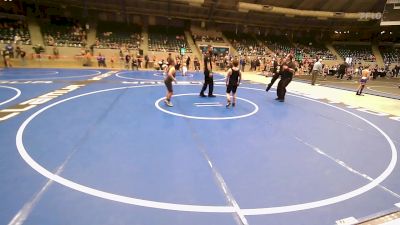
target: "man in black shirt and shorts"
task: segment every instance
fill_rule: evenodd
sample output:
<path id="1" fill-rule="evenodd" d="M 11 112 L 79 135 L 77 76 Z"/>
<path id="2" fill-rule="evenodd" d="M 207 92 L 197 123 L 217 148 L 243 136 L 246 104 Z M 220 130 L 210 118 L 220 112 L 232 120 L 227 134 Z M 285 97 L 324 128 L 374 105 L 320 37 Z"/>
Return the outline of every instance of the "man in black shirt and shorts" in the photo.
<path id="1" fill-rule="evenodd" d="M 278 74 L 278 66 L 279 66 L 276 58 L 273 58 L 272 64 L 272 68 L 271 71 L 273 75 L 271 80 L 269 84 L 267 86 L 266 91 L 268 92 L 276 80 L 279 78 L 280 74 L 279 72 Z"/>
<path id="2" fill-rule="evenodd" d="M 237 59 L 234 59 L 232 62 L 233 67 L 230 69 L 228 71 L 226 79 L 226 87 L 227 85 L 226 92 L 227 102 L 226 107 L 229 108 L 231 104 L 231 98 L 230 93 L 232 93 L 233 97 L 232 106 L 233 108 L 236 104 L 236 99 L 237 97 L 236 92 L 241 80 L 241 72 L 239 66 L 238 68 L 239 63 Z"/>
<path id="3" fill-rule="evenodd" d="M 200 93 L 201 98 L 202 97 L 206 97 L 206 95 L 204 93 L 207 88 L 207 86 L 209 86 L 208 97 L 215 97 L 217 96 L 213 95 L 213 85 L 214 85 L 212 69 L 212 63 L 211 61 L 212 57 L 213 49 L 211 45 L 208 45 L 208 48 L 206 54 L 205 52 L 204 61 L 204 83 Z"/>
<path id="4" fill-rule="evenodd" d="M 277 91 L 277 98 L 274 100 L 277 100 L 281 102 L 284 102 L 286 92 L 286 88 L 291 81 L 294 75 L 296 70 L 296 66 L 294 62 L 293 61 L 293 57 L 290 53 L 286 58 L 282 65 L 281 79 L 280 80 L 278 84 Z"/>

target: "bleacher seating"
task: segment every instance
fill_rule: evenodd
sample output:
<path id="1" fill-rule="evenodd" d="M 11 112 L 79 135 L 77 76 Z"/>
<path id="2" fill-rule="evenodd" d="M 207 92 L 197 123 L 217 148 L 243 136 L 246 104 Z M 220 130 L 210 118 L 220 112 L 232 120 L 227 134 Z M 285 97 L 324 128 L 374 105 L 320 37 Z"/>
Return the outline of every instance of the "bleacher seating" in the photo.
<path id="1" fill-rule="evenodd" d="M 115 49 L 124 48 L 132 50 L 137 50 L 140 46 L 141 41 L 142 43 L 141 28 L 139 25 L 130 24 L 130 25 L 114 22 L 104 22 L 98 25 L 97 34 L 96 48 L 100 48 L 105 49 L 103 48 Z"/>
<path id="2" fill-rule="evenodd" d="M 345 59 L 345 58 L 350 57 L 354 59 L 352 60 L 360 61 L 362 60 L 368 62 L 374 62 L 377 60 L 376 59 L 372 52 L 371 46 L 361 45 L 334 45 L 335 48 L 340 56 Z"/>
<path id="3" fill-rule="evenodd" d="M 210 29 L 206 30 L 198 27 L 192 27 L 191 29 L 192 37 L 195 42 L 199 42 L 216 43 L 225 43 L 225 42 L 222 36 L 222 33 L 215 30 Z"/>
<path id="4" fill-rule="evenodd" d="M 303 58 L 310 59 L 314 59 L 318 58 L 328 60 L 335 60 L 337 59 L 335 55 L 327 49 L 325 45 L 316 41 L 314 41 L 312 37 L 307 37 L 309 38 L 297 38 L 293 40 L 297 55 L 298 54 L 302 54 Z"/>
<path id="5" fill-rule="evenodd" d="M 391 64 L 394 63 L 400 63 L 400 49 L 398 48 L 394 48 L 391 46 L 379 46 L 379 49 L 382 55 L 384 63 L 386 64 L 387 63 Z"/>
<path id="6" fill-rule="evenodd" d="M 170 27 L 169 28 L 165 27 L 154 26 L 149 28 L 149 38 L 148 43 L 149 51 L 170 52 L 174 52 L 179 53 L 181 47 L 187 48 L 186 49 L 187 54 L 192 52 L 185 38 L 183 29 L 176 28 Z"/>
<path id="7" fill-rule="evenodd" d="M 87 35 L 85 27 L 78 22 L 67 18 L 57 17 L 53 17 L 48 21 L 44 22 L 41 27 L 45 44 L 49 46 L 72 47 L 82 47 L 86 46 L 87 40 Z"/>
<path id="8" fill-rule="evenodd" d="M 239 54 L 249 56 L 262 56 L 266 54 L 267 52 L 265 47 L 262 43 L 258 42 L 255 38 L 250 35 L 246 34 L 238 34 L 227 32 L 226 31 L 225 35 L 231 43 L 234 48 L 236 49 Z"/>
<path id="9" fill-rule="evenodd" d="M 221 37 L 216 36 L 202 35 L 193 34 L 193 39 L 197 42 L 206 42 L 219 43 L 223 43 L 225 42 L 223 38 Z"/>
<path id="10" fill-rule="evenodd" d="M 1 19 L 0 24 L 0 43 L 14 43 L 17 39 L 20 43 L 24 44 L 29 45 L 31 44 L 31 40 L 29 31 L 26 23 L 22 21 L 18 20 L 6 19 Z"/>
<path id="11" fill-rule="evenodd" d="M 294 47 L 286 37 L 287 36 L 281 36 L 269 35 L 262 38 L 261 38 L 264 44 L 272 51 L 276 54 L 276 55 L 281 56 L 291 53 L 293 53 L 295 52 L 295 48 Z"/>

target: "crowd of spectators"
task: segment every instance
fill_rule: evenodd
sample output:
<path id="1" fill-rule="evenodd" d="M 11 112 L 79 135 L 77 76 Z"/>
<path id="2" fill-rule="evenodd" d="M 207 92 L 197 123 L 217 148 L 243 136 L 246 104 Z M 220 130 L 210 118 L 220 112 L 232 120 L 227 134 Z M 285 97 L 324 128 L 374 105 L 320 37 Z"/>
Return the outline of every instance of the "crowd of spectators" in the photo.
<path id="1" fill-rule="evenodd" d="M 395 48 L 391 46 L 379 46 L 379 49 L 382 55 L 384 63 L 386 64 L 390 64 L 395 63 L 400 64 L 400 50 L 399 48 Z"/>
<path id="2" fill-rule="evenodd" d="M 372 52 L 371 46 L 355 45 L 334 45 L 335 48 L 340 56 L 344 59 L 348 57 L 352 58 L 353 60 L 360 61 L 362 60 L 366 62 L 374 62 L 377 60 L 376 59 Z"/>
<path id="3" fill-rule="evenodd" d="M 310 42 L 311 43 L 306 44 L 302 43 L 294 43 L 295 49 L 296 49 L 296 53 L 301 54 L 302 54 L 303 58 L 316 58 L 328 60 L 336 60 L 337 58 L 334 54 L 327 49 L 324 45 Z"/>
<path id="4" fill-rule="evenodd" d="M 0 43 L 4 44 L 9 43 L 22 44 L 29 45 L 31 44 L 31 40 L 29 31 L 26 23 L 20 20 L 2 19 L 0 22 Z"/>
<path id="5" fill-rule="evenodd" d="M 225 34 L 229 41 L 230 41 L 232 45 L 237 51 L 240 55 L 251 56 L 261 56 L 267 54 L 267 51 L 266 46 L 250 35 L 246 34 L 242 34 L 228 33 L 229 32 L 225 33 Z"/>
<path id="6" fill-rule="evenodd" d="M 149 34 L 148 45 L 149 51 L 172 52 L 179 53 L 181 48 L 185 48 L 187 53 L 191 53 L 192 51 L 189 46 L 185 38 L 183 30 L 177 28 L 167 27 L 153 26 L 155 27 L 149 27 Z"/>
<path id="7" fill-rule="evenodd" d="M 60 17 L 51 17 L 50 19 L 42 24 L 42 31 L 45 43 L 45 45 L 49 46 L 70 47 L 81 47 L 86 46 L 87 42 L 87 27 L 82 25 L 77 21 L 66 18 Z"/>
<path id="8" fill-rule="evenodd" d="M 219 36 L 213 36 L 205 35 L 193 34 L 192 36 L 195 41 L 198 42 L 202 42 L 219 43 L 223 43 L 225 42 L 223 38 Z"/>
<path id="9" fill-rule="evenodd" d="M 105 23 L 105 22 L 98 26 L 96 44 L 96 48 L 103 48 L 116 49 L 123 48 L 133 50 L 139 50 L 140 45 L 143 41 L 143 38 L 141 34 L 141 30 L 140 26 L 136 25 L 128 25 L 120 23 L 109 22 Z"/>
<path id="10" fill-rule="evenodd" d="M 295 48 L 294 47 L 287 38 L 286 36 L 282 36 L 268 35 L 269 36 L 260 37 L 260 38 L 264 45 L 265 45 L 278 56 L 283 56 L 288 54 L 291 53 L 293 54 L 295 52 Z"/>

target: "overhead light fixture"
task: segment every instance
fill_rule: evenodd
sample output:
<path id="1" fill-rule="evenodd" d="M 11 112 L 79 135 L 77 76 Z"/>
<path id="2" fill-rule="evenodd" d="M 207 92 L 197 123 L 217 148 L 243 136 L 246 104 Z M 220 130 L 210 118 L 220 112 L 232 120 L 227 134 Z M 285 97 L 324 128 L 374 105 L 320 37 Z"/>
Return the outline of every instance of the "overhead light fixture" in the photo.
<path id="1" fill-rule="evenodd" d="M 273 8 L 273 6 L 268 5 L 264 5 L 263 8 L 263 10 L 272 10 Z"/>
<path id="2" fill-rule="evenodd" d="M 202 6 L 200 5 L 204 4 L 204 0 L 177 0 L 175 1 L 187 3 L 192 6 Z"/>
<path id="3" fill-rule="evenodd" d="M 344 17 L 345 15 L 345 13 L 343 12 L 335 12 L 333 13 L 334 17 Z"/>

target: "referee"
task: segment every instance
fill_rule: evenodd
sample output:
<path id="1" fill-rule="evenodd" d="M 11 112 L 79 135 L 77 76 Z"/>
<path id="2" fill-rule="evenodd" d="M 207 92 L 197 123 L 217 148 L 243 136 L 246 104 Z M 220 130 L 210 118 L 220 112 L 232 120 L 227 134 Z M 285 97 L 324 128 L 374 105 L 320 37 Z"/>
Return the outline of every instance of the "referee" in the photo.
<path id="1" fill-rule="evenodd" d="M 211 45 L 208 45 L 208 48 L 206 54 L 205 52 L 204 61 L 204 83 L 200 93 L 201 98 L 202 97 L 206 97 L 206 95 L 204 93 L 207 88 L 207 85 L 209 88 L 208 93 L 208 97 L 215 97 L 217 96 L 213 95 L 213 88 L 214 84 L 212 70 L 212 65 L 211 58 L 212 60 L 213 49 Z"/>

